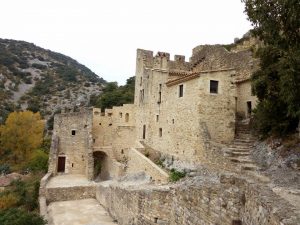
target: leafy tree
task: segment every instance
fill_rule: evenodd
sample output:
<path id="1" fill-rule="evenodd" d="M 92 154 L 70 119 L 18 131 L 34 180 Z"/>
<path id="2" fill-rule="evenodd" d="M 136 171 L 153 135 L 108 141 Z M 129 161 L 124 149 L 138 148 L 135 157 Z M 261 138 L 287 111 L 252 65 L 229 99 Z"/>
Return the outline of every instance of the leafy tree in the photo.
<path id="1" fill-rule="evenodd" d="M 300 116 L 300 0 L 242 0 L 245 4 L 245 11 L 254 28 L 252 33 L 264 44 L 257 50 L 257 55 L 260 59 L 260 69 L 252 76 L 252 87 L 259 100 L 259 103 L 254 113 L 255 125 L 261 133 L 265 135 L 278 134 L 284 134 L 294 130 L 298 124 Z"/>
<path id="2" fill-rule="evenodd" d="M 130 77 L 124 86 L 118 86 L 117 82 L 113 82 L 107 83 L 107 84 L 103 89 L 103 93 L 98 96 L 91 96 L 90 103 L 91 106 L 94 106 L 102 109 L 103 110 L 106 108 L 111 108 L 114 106 L 120 106 L 127 103 L 133 103 L 134 99 L 134 93 L 135 79 L 134 77 Z"/>
<path id="3" fill-rule="evenodd" d="M 14 112 L 9 115 L 4 125 L 0 126 L 0 141 L 2 150 L 8 150 L 12 152 L 15 156 L 15 160 L 20 159 L 26 160 L 29 155 L 30 151 L 37 148 L 41 145 L 43 140 L 44 122 L 42 121 L 39 113 L 34 113 L 30 111 L 25 111 L 23 112 Z"/>

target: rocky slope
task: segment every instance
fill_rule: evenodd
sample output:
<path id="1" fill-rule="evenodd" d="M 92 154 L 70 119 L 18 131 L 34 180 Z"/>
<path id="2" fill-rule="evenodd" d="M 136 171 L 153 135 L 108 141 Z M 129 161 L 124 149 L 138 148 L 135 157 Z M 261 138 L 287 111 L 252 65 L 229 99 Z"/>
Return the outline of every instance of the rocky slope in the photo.
<path id="1" fill-rule="evenodd" d="M 89 102 L 90 95 L 98 95 L 101 91 L 105 81 L 94 73 L 89 69 L 68 56 L 38 47 L 31 43 L 20 41 L 0 39 L 0 123 L 4 121 L 8 113 L 16 109 L 28 109 L 34 111 L 40 111 L 45 118 L 50 118 L 56 112 L 66 108 L 72 108 L 82 106 L 86 106 Z"/>

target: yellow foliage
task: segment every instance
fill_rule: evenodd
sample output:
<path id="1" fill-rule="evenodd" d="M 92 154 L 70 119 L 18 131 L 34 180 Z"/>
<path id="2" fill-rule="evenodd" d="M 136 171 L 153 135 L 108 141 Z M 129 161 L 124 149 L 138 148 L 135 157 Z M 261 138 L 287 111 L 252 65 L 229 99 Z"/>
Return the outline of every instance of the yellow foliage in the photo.
<path id="1" fill-rule="evenodd" d="M 19 158 L 26 159 L 31 151 L 41 146 L 43 140 L 44 122 L 41 118 L 40 113 L 34 113 L 30 111 L 25 111 L 23 112 L 14 112 L 10 113 L 4 125 L 0 126 L 0 139 L 2 150 L 9 150 L 13 152 L 15 156 Z"/>
<path id="2" fill-rule="evenodd" d="M 13 194 L 12 193 L 8 193 L 8 194 L 1 196 L 0 197 L 0 209 L 3 210 L 10 208 L 14 206 L 18 203 L 18 198 Z"/>

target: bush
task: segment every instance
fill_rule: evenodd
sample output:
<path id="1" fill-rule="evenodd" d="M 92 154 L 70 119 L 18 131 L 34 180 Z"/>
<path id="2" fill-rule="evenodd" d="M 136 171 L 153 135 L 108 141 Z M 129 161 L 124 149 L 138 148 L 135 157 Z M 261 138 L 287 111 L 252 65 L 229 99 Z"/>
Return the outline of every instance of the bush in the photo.
<path id="1" fill-rule="evenodd" d="M 44 70 L 47 69 L 47 66 L 45 65 L 34 63 L 33 62 L 32 67 L 33 67 L 40 70 Z"/>
<path id="2" fill-rule="evenodd" d="M 46 153 L 42 150 L 39 149 L 35 151 L 34 152 L 30 158 L 30 159 L 26 167 L 31 171 L 34 172 L 47 172 L 48 166 L 48 154 Z"/>
<path id="3" fill-rule="evenodd" d="M 10 166 L 6 164 L 2 164 L 1 166 L 0 164 L 0 175 L 5 175 L 10 173 L 11 172 L 10 167 Z"/>
<path id="4" fill-rule="evenodd" d="M 46 221 L 40 216 L 34 213 L 25 212 L 25 211 L 18 209 L 8 209 L 10 210 L 0 211 L 0 224 L 3 225 L 45 225 L 46 223 Z"/>
<path id="5" fill-rule="evenodd" d="M 38 208 L 38 202 L 39 188 L 40 182 L 38 181 L 42 178 L 39 176 L 32 176 L 31 178 L 25 181 L 20 180 L 16 180 L 11 183 L 11 187 L 9 191 L 9 193 L 11 193 L 17 197 L 18 203 L 17 201 L 18 206 L 23 208 L 29 211 L 32 211 Z"/>
<path id="6" fill-rule="evenodd" d="M 18 204 L 18 198 L 12 193 L 5 194 L 5 193 L 1 196 L 0 197 L 0 210 L 4 210 L 14 207 Z M 1 222 L 0 224 L 2 224 Z"/>
<path id="7" fill-rule="evenodd" d="M 171 182 L 175 182 L 186 176 L 186 173 L 185 172 L 181 172 L 174 169 L 171 169 L 170 176 L 170 180 Z"/>

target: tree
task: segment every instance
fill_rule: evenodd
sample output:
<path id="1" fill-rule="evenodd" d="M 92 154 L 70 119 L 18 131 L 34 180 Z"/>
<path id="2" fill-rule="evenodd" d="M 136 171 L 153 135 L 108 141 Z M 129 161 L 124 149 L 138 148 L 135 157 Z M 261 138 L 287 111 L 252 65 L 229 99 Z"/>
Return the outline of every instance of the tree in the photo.
<path id="1" fill-rule="evenodd" d="M 34 113 L 30 111 L 25 111 L 23 112 L 12 112 L 8 117 L 4 125 L 0 126 L 0 141 L 2 150 L 7 150 L 12 152 L 15 156 L 15 160 L 20 159 L 26 160 L 30 152 L 35 149 L 39 147 L 42 143 L 43 139 L 44 123 L 41 119 L 40 113 Z"/>
<path id="2" fill-rule="evenodd" d="M 113 82 L 107 83 L 107 84 L 103 90 L 103 94 L 102 92 L 99 96 L 91 96 L 90 103 L 90 105 L 101 108 L 103 110 L 106 108 L 111 108 L 114 106 L 120 106 L 127 103 L 133 103 L 134 99 L 134 97 L 135 77 L 130 77 L 124 86 L 118 86 L 117 82 Z"/>
<path id="3" fill-rule="evenodd" d="M 296 129 L 300 116 L 300 0 L 242 0 L 245 4 L 245 11 L 254 28 L 252 32 L 263 44 L 258 50 L 256 54 L 260 59 L 260 69 L 252 75 L 252 88 L 259 100 L 254 116 L 255 125 L 261 133 L 265 135 L 278 134 L 285 134 Z"/>

